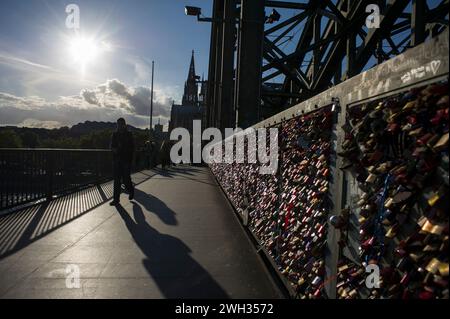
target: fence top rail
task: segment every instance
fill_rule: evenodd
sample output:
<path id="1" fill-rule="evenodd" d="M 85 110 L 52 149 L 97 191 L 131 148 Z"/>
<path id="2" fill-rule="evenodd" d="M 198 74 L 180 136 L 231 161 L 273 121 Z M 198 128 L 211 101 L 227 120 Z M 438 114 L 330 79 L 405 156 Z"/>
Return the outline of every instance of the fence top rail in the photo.
<path id="1" fill-rule="evenodd" d="M 51 148 L 0 148 L 0 152 L 3 151 L 52 151 L 77 152 L 109 152 L 112 150 L 108 149 L 71 149 Z"/>

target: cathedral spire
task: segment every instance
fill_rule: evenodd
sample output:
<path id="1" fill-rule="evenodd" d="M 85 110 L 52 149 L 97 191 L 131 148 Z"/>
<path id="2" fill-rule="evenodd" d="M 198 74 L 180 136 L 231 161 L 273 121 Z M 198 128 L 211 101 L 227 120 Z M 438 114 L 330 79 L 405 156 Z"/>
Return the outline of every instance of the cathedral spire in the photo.
<path id="1" fill-rule="evenodd" d="M 192 53 L 190 65 L 189 69 L 188 80 L 193 79 L 195 79 L 196 74 L 195 71 L 194 53 L 194 50 L 192 50 Z"/>
<path id="2" fill-rule="evenodd" d="M 188 105 L 197 106 L 198 102 L 198 92 L 197 77 L 195 72 L 194 51 L 193 49 L 189 68 L 189 72 L 188 77 L 185 83 L 183 99 L 182 100 L 182 104 L 184 105 Z"/>

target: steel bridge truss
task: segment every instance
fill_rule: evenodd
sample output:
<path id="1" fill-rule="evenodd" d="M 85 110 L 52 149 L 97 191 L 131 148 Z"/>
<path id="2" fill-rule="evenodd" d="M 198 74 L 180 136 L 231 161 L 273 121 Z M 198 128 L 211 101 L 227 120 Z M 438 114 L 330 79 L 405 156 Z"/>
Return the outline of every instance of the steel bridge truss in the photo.
<path id="1" fill-rule="evenodd" d="M 223 128 L 236 126 L 244 128 L 309 98 L 371 67 L 407 50 L 442 32 L 448 25 L 449 1 L 405 0 L 330 0 L 294 2 L 251 0 L 214 0 L 212 21 L 206 119 L 206 125 Z M 369 10 L 368 5 L 376 5 L 379 12 Z M 373 18 L 378 14 L 379 20 Z"/>

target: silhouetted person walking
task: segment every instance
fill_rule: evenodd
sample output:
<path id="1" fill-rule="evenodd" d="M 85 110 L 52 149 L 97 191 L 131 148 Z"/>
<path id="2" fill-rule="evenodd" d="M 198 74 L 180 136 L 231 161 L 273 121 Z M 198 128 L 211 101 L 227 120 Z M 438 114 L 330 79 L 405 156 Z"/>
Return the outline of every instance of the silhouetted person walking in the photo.
<path id="1" fill-rule="evenodd" d="M 132 133 L 127 130 L 127 126 L 125 121 L 122 117 L 117 120 L 117 131 L 112 134 L 111 143 L 111 149 L 113 153 L 113 163 L 114 185 L 114 191 L 113 200 L 109 205 L 115 205 L 119 204 L 120 200 L 121 187 L 122 181 L 125 186 L 129 194 L 129 198 L 131 201 L 134 197 L 134 188 L 130 178 L 131 169 L 131 165 L 134 149 L 134 143 Z"/>
<path id="2" fill-rule="evenodd" d="M 159 153 L 161 166 L 164 171 L 168 165 L 169 167 L 170 165 L 170 152 L 171 146 L 169 141 L 165 140 L 163 140 L 160 147 Z"/>

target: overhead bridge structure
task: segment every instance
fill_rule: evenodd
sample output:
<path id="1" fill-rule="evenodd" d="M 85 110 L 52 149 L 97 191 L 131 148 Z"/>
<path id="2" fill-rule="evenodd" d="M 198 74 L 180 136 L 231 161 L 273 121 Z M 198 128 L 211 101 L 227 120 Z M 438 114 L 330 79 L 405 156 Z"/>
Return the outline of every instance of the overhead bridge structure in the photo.
<path id="1" fill-rule="evenodd" d="M 211 35 L 206 122 L 206 127 L 236 127 L 245 128 L 278 113 L 393 57 L 439 34 L 448 27 L 448 1 L 404 0 L 350 0 L 298 1 L 294 2 L 253 0 L 214 0 L 211 24 Z"/>

